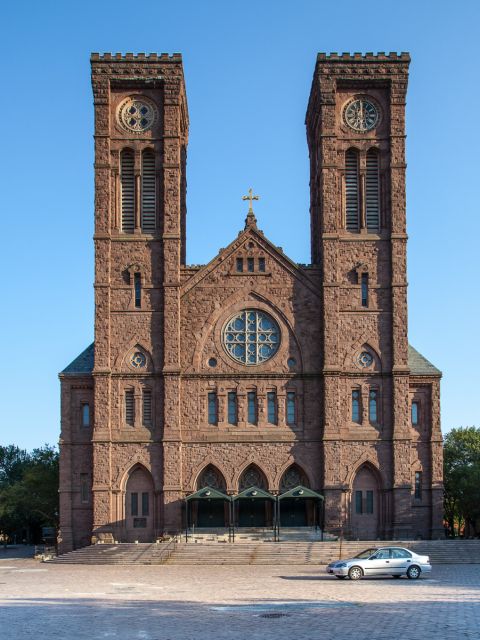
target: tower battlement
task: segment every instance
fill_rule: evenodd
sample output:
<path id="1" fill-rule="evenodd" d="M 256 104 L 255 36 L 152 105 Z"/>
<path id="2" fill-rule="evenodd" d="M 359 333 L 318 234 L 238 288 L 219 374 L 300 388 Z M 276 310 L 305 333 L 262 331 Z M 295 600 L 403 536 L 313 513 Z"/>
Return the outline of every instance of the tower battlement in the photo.
<path id="1" fill-rule="evenodd" d="M 182 55 L 179 53 L 167 54 L 169 53 L 153 53 L 155 52 L 148 53 L 142 52 L 136 53 L 128 52 L 124 54 L 119 52 L 115 53 L 107 52 L 102 53 L 92 52 L 90 57 L 91 62 L 111 62 L 122 61 L 120 62 L 135 60 L 135 61 L 154 62 L 182 62 Z"/>
<path id="2" fill-rule="evenodd" d="M 383 52 L 376 52 L 378 53 L 368 52 L 364 53 L 360 52 L 356 52 L 352 53 L 348 52 L 343 52 L 340 54 L 336 52 L 332 52 L 328 53 L 324 52 L 319 52 L 317 55 L 317 63 L 334 61 L 343 62 L 350 62 L 354 61 L 367 62 L 395 61 L 400 62 L 410 62 L 410 54 L 407 52 L 391 52 L 387 53 Z"/>

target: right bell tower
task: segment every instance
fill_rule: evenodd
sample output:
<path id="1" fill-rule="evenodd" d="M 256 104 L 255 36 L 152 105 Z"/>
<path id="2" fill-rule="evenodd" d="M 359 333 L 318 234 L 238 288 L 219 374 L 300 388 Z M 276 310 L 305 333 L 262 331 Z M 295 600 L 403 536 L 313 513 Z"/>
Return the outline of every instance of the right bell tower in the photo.
<path id="1" fill-rule="evenodd" d="M 322 269 L 322 308 L 324 417 L 323 432 L 324 485 L 327 523 L 330 529 L 346 529 L 353 537 L 408 536 L 412 534 L 411 493 L 412 489 L 407 318 L 405 165 L 405 106 L 410 56 L 406 53 L 329 54 L 319 53 L 317 59 L 306 119 L 310 155 L 311 227 L 312 262 Z"/>

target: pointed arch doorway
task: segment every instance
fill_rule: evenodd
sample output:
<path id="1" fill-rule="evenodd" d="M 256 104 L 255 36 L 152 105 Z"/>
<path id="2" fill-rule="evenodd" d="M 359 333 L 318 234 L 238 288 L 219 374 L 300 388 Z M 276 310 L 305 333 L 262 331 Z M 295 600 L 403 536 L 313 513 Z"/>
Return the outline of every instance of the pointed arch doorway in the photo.
<path id="1" fill-rule="evenodd" d="M 364 464 L 358 470 L 355 476 L 352 486 L 350 510 L 351 526 L 351 537 L 366 540 L 373 540 L 378 539 L 382 513 L 381 515 L 382 505 L 381 500 L 380 481 L 377 470 L 368 464 Z"/>
<path id="2" fill-rule="evenodd" d="M 280 523 L 282 527 L 303 527 L 313 523 L 315 521 L 314 506 L 310 500 L 301 499 L 303 498 L 293 495 L 282 500 L 280 515 Z M 308 479 L 302 469 L 293 463 L 284 473 L 281 479 L 279 494 L 282 495 L 297 487 L 309 487 Z"/>
<path id="3" fill-rule="evenodd" d="M 273 506 L 274 498 L 267 490 L 267 481 L 265 475 L 256 465 L 252 464 L 245 469 L 241 475 L 239 481 L 239 493 L 235 498 L 235 525 L 239 527 L 257 528 L 272 527 L 274 512 Z"/>
<path id="4" fill-rule="evenodd" d="M 125 520 L 126 542 L 152 542 L 154 535 L 154 503 L 153 505 L 154 488 L 153 479 L 149 471 L 141 465 L 136 465 L 130 472 L 127 480 L 125 494 Z"/>
<path id="5" fill-rule="evenodd" d="M 202 499 L 197 499 L 191 500 L 192 506 L 191 523 L 198 528 L 224 528 L 229 526 L 229 502 L 226 492 L 226 483 L 222 474 L 215 466 L 210 464 L 200 473 L 197 482 L 197 491 L 196 496 L 203 489 L 214 490 L 201 495 Z"/>

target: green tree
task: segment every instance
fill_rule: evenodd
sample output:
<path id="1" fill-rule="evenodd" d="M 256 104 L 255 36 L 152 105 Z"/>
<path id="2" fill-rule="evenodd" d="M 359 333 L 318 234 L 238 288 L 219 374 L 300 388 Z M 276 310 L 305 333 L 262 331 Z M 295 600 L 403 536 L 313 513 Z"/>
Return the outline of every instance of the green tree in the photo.
<path id="1" fill-rule="evenodd" d="M 444 474 L 445 496 L 445 513 L 451 533 L 458 532 L 465 526 L 465 536 L 480 535 L 480 428 L 470 427 L 453 429 L 446 435 L 444 443 Z"/>
<path id="2" fill-rule="evenodd" d="M 2 447 L 0 453 L 0 532 L 7 535 L 11 538 L 15 537 L 21 540 L 25 539 L 29 542 L 38 542 L 41 538 L 41 526 L 58 526 L 58 453 L 53 447 L 46 445 L 29 453 L 29 454 L 11 445 L 7 447 Z"/>

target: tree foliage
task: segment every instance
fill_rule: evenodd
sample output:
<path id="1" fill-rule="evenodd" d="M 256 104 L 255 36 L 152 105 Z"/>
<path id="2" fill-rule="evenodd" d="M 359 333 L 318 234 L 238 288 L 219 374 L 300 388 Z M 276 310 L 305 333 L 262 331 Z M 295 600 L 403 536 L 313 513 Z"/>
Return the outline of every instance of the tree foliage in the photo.
<path id="1" fill-rule="evenodd" d="M 46 526 L 58 527 L 58 452 L 52 447 L 48 445 L 34 450 L 30 453 L 13 445 L 0 446 L 0 533 L 12 540 L 34 542 L 41 541 L 41 527 Z"/>
<path id="2" fill-rule="evenodd" d="M 445 497 L 445 514 L 451 533 L 458 532 L 464 528 L 465 536 L 480 535 L 480 428 L 471 427 L 453 429 L 446 435 L 444 443 L 444 475 Z"/>

